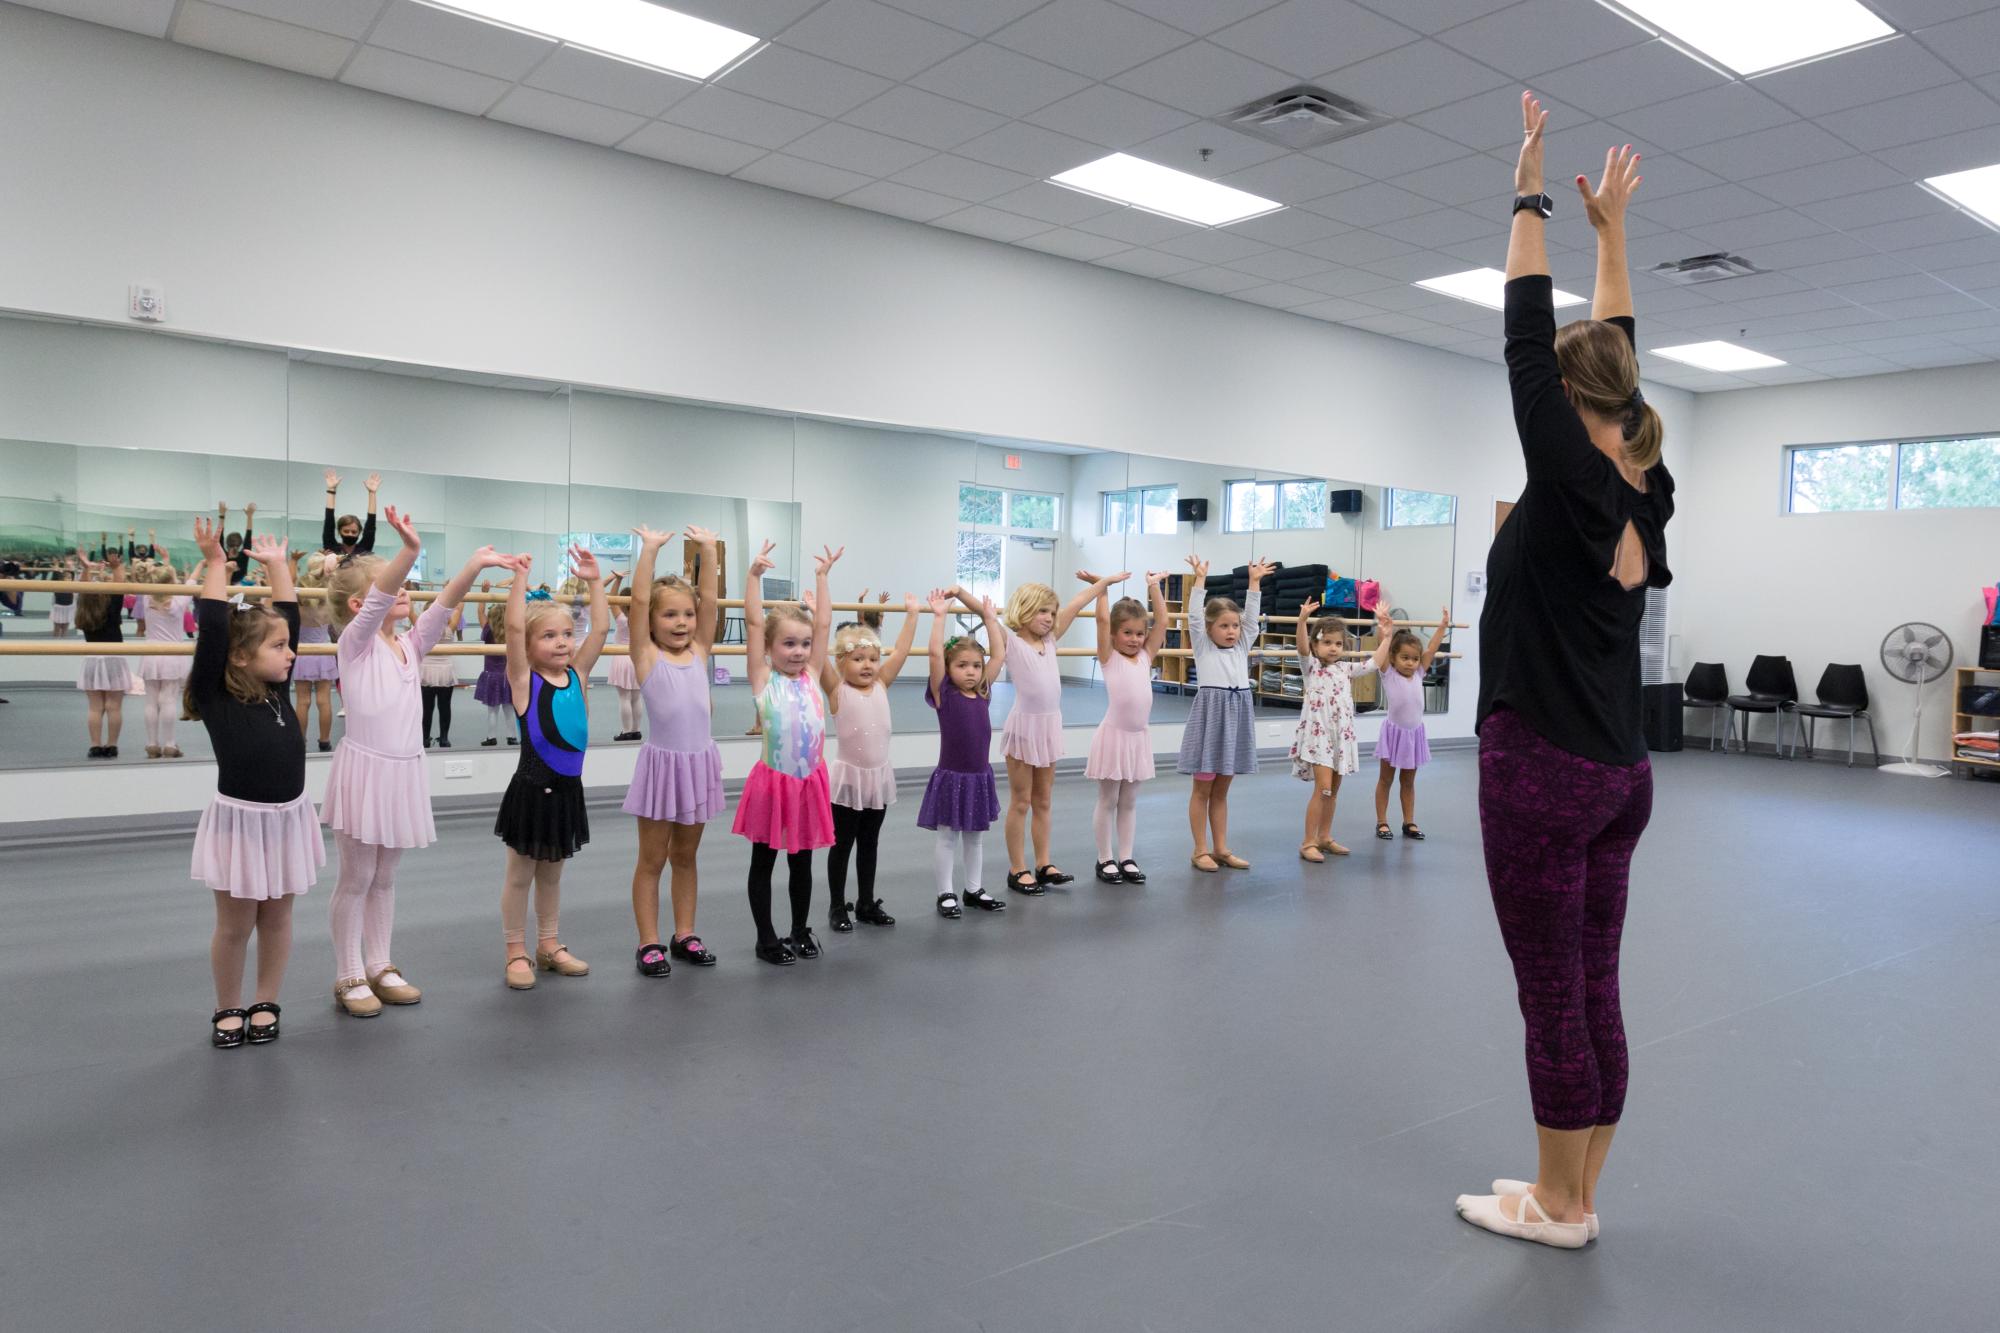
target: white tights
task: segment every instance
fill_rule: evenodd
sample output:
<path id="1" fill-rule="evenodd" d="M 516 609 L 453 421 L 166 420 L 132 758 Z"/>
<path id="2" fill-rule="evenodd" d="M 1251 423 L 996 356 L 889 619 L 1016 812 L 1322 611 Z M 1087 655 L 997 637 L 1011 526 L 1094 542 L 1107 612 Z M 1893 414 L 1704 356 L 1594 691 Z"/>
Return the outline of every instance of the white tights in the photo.
<path id="1" fill-rule="evenodd" d="M 959 831 L 940 827 L 936 832 L 934 861 L 939 893 L 953 893 L 953 877 L 955 864 L 962 862 L 966 894 L 980 890 L 983 871 L 983 831 Z"/>
<path id="2" fill-rule="evenodd" d="M 502 707 L 498 705 L 486 705 L 487 722 L 486 727 L 486 738 L 496 740 L 500 738 L 501 730 Z"/>
<path id="3" fill-rule="evenodd" d="M 1103 779 L 1098 782 L 1099 791 L 1093 815 L 1093 826 L 1099 861 L 1117 860 L 1122 863 L 1133 858 L 1136 823 L 1136 802 L 1139 782 Z M 1114 857 L 1114 823 L 1116 840 Z"/>
<path id="4" fill-rule="evenodd" d="M 558 919 L 563 861 L 535 861 L 511 850 L 507 852 L 501 907 L 504 938 L 511 949 L 525 952 L 526 923 L 531 885 L 533 892 L 538 941 L 558 939 Z"/>
<path id="5" fill-rule="evenodd" d="M 630 733 L 638 730 L 641 704 L 641 691 L 618 688 L 617 692 L 620 714 L 620 733 Z"/>
<path id="6" fill-rule="evenodd" d="M 363 978 L 386 967 L 390 961 L 390 941 L 394 917 L 395 875 L 404 849 L 382 848 L 336 831 L 339 871 L 330 911 L 337 980 Z"/>
<path id="7" fill-rule="evenodd" d="M 145 720 L 148 745 L 163 748 L 173 746 L 177 721 L 181 704 L 180 695 L 183 682 L 176 680 L 158 680 L 148 679 L 143 682 L 145 690 Z"/>

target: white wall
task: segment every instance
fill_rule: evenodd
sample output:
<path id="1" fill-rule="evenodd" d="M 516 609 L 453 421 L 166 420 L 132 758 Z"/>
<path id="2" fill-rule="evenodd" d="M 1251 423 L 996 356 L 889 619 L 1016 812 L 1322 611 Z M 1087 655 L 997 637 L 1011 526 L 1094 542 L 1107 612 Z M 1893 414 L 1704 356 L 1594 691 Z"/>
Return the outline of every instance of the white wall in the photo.
<path id="1" fill-rule="evenodd" d="M 1803 515 L 1784 514 L 1784 452 L 1786 445 L 2000 433 L 2000 375 L 1983 365 L 1703 395 L 1695 411 L 1696 466 L 1677 491 L 1678 527 L 1686 536 L 1677 555 L 1673 596 L 1679 604 L 1680 670 L 1697 661 L 1722 661 L 1739 690 L 1752 658 L 1759 653 L 1789 656 L 1806 698 L 1830 661 L 1863 665 L 1884 751 L 1905 752 L 1913 714 L 1910 685 L 1895 682 L 1880 666 L 1879 647 L 1888 630 L 1907 621 L 1929 621 L 1950 633 L 1959 666 L 1975 663 L 1984 604 L 1979 590 L 2000 575 L 2000 534 L 1994 509 Z M 1948 756 L 1952 698 L 1947 681 L 1926 692 L 1921 752 L 1932 759 Z M 1845 724 L 1820 729 L 1821 740 L 1845 742 Z"/>

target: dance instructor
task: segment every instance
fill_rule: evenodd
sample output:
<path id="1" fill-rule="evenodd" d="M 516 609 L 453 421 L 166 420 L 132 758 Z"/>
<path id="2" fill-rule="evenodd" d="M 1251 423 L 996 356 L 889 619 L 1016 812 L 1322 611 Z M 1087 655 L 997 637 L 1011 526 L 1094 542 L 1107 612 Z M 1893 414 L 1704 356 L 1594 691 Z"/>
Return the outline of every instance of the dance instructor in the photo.
<path id="1" fill-rule="evenodd" d="M 1598 241 L 1593 317 L 1556 329 L 1543 231 L 1552 203 L 1542 191 L 1544 111 L 1532 94 L 1523 94 L 1524 138 L 1519 157 L 1505 288 L 1506 363 L 1528 483 L 1495 537 L 1488 558 L 1489 591 L 1480 622 L 1480 816 L 1491 898 L 1517 982 L 1540 1159 L 1535 1181 L 1495 1180 L 1492 1194 L 1459 1196 L 1459 1216 L 1486 1230 L 1558 1247 L 1579 1248 L 1597 1235 L 1596 1186 L 1624 1106 L 1628 1054 L 1619 1005 L 1618 962 L 1630 860 L 1651 813 L 1652 777 L 1642 732 L 1639 633 L 1647 589 L 1669 584 L 1663 529 L 1673 513 L 1672 478 L 1661 462 L 1662 423 L 1640 393 L 1624 232 L 1625 208 L 1640 179 L 1630 146 L 1610 150 L 1597 188 L 1578 176 L 1577 189 Z"/>

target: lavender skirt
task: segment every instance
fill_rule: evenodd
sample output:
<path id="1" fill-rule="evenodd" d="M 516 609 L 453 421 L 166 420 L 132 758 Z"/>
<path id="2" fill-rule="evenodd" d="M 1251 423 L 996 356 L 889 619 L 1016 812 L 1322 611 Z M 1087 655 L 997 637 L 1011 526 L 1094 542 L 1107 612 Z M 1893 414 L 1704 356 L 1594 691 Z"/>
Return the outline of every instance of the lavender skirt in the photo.
<path id="1" fill-rule="evenodd" d="M 940 768 L 933 771 L 923 795 L 917 822 L 919 827 L 932 830 L 943 828 L 962 832 L 986 830 L 1000 816 L 995 779 L 991 769 L 968 773 Z"/>
<path id="2" fill-rule="evenodd" d="M 1399 770 L 1413 770 L 1428 764 L 1431 758 L 1425 727 L 1421 724 L 1411 729 L 1384 719 L 1375 747 L 1375 757 Z"/>
<path id="3" fill-rule="evenodd" d="M 238 899 L 269 900 L 307 892 L 326 860 L 323 836 L 310 799 L 304 794 L 285 804 L 256 803 L 216 794 L 202 815 L 193 847 L 191 878 Z"/>
<path id="4" fill-rule="evenodd" d="M 511 687 L 504 670 L 482 670 L 475 682 L 474 697 L 478 704 L 497 707 L 512 707 Z"/>
<path id="5" fill-rule="evenodd" d="M 704 751 L 674 751 L 645 742 L 638 751 L 633 781 L 622 807 L 625 812 L 641 818 L 681 824 L 703 824 L 722 812 L 725 804 L 722 782 L 722 763 L 718 746 L 712 740 Z"/>

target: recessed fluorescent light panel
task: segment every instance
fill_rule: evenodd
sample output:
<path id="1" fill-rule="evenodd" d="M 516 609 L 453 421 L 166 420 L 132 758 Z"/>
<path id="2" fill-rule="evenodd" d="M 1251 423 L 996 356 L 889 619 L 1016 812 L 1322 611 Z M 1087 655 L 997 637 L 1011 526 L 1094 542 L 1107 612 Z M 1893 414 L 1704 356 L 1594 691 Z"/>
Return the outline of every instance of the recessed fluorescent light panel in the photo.
<path id="1" fill-rule="evenodd" d="M 1123 153 L 1116 153 L 1051 177 L 1050 182 L 1073 190 L 1201 226 L 1218 227 L 1281 209 L 1280 203 Z"/>
<path id="2" fill-rule="evenodd" d="M 1784 361 L 1723 341 L 1710 341 L 1699 343 L 1652 349 L 1651 354 L 1661 356 L 1705 370 L 1721 372 L 1734 372 L 1771 368 L 1786 365 Z"/>
<path id="3" fill-rule="evenodd" d="M 419 0 L 428 6 L 552 39 L 590 51 L 695 80 L 704 80 L 733 65 L 760 45 L 760 39 L 720 25 L 641 0 Z"/>
<path id="4" fill-rule="evenodd" d="M 1701 53 L 1739 75 L 1747 77 L 1837 53 L 1893 35 L 1895 30 L 1856 0 L 1619 0 L 1607 5 Z"/>
<path id="5" fill-rule="evenodd" d="M 1413 285 L 1451 297 L 1497 310 L 1504 308 L 1504 291 L 1506 276 L 1501 270 L 1486 267 L 1419 281 Z M 1553 289 L 1553 304 L 1557 308 L 1583 304 L 1586 298 L 1558 289 Z"/>
<path id="6" fill-rule="evenodd" d="M 2000 230 L 2000 164 L 1925 179 L 1922 183 L 1925 188 L 1942 197 L 1996 230 Z"/>

